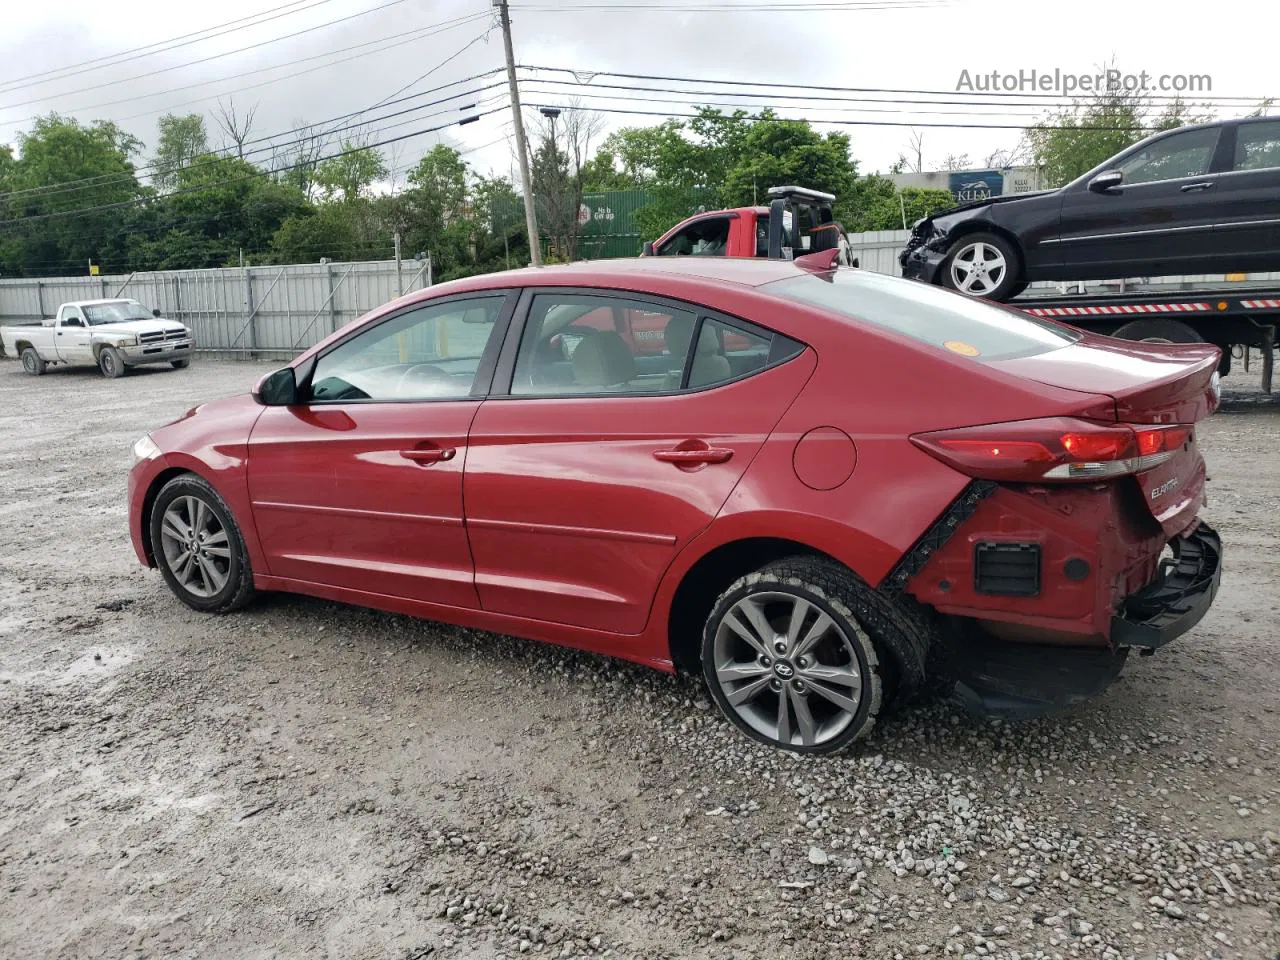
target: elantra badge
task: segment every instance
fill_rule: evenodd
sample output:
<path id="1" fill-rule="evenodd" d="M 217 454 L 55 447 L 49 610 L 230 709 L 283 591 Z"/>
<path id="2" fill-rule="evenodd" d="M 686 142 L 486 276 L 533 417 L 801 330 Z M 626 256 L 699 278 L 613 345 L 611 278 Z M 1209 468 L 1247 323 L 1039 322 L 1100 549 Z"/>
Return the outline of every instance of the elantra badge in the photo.
<path id="1" fill-rule="evenodd" d="M 1158 499 L 1176 489 L 1178 485 L 1178 478 L 1173 478 L 1158 486 L 1152 489 L 1150 495 L 1152 500 Z"/>

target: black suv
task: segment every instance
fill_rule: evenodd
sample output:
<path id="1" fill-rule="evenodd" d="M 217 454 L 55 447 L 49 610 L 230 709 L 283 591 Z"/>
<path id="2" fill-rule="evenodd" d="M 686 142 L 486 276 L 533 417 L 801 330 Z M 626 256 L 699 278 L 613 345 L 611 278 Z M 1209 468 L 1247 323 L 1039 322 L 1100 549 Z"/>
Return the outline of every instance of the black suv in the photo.
<path id="1" fill-rule="evenodd" d="M 1280 269 L 1280 117 L 1225 121 L 1178 128 L 1148 137 L 1058 190 L 990 197 L 918 221 L 900 258 L 905 277 L 941 284 L 971 295 L 1004 301 L 1018 295 L 1030 281 L 1094 279 Z"/>

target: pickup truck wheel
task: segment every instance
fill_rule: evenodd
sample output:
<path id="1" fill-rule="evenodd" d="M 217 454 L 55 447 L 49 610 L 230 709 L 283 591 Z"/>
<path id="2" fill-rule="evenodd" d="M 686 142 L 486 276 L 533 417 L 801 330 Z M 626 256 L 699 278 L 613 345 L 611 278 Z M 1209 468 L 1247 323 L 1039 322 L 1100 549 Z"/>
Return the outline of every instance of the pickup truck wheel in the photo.
<path id="1" fill-rule="evenodd" d="M 170 362 L 173 369 L 184 369 L 189 367 L 190 362 L 189 358 L 186 359 L 174 360 Z"/>
<path id="2" fill-rule="evenodd" d="M 182 602 L 201 612 L 223 613 L 238 609 L 249 602 L 254 593 L 250 563 L 242 535 L 227 504 L 207 482 L 191 473 L 171 479 L 156 496 L 149 522 L 153 555 L 169 587 Z"/>
<path id="3" fill-rule="evenodd" d="M 819 558 L 793 557 L 767 566 L 734 582 L 719 598 L 704 628 L 702 656 L 703 673 L 714 701 L 730 721 L 753 740 L 796 752 L 820 754 L 840 750 L 868 733 L 881 713 L 888 674 L 884 657 L 864 624 L 883 623 L 884 608 L 872 590 L 839 565 Z"/>
<path id="4" fill-rule="evenodd" d="M 45 374 L 47 367 L 46 361 L 40 357 L 38 353 L 34 347 L 26 347 L 21 354 L 21 359 L 24 371 L 28 374 L 34 376 Z"/>
<path id="5" fill-rule="evenodd" d="M 1021 259 L 1014 245 L 999 235 L 983 232 L 969 234 L 958 239 L 952 246 L 943 264 L 940 281 L 943 285 L 966 295 L 1004 301 L 1015 295 L 1021 268 Z"/>
<path id="6" fill-rule="evenodd" d="M 118 351 L 114 347 L 106 346 L 99 352 L 98 365 L 103 375 L 108 378 L 118 378 L 124 375 L 127 369 Z"/>

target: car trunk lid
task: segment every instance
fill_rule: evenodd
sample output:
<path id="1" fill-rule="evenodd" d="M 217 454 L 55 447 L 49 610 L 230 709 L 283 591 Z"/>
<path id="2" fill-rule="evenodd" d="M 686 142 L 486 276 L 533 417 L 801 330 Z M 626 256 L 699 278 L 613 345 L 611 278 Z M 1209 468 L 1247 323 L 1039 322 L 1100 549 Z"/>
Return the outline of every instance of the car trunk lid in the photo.
<path id="1" fill-rule="evenodd" d="M 1112 400 L 1115 421 L 1134 425 L 1140 441 L 1169 444 L 1158 448 L 1172 456 L 1143 458 L 1144 467 L 1132 474 L 1149 512 L 1169 536 L 1181 533 L 1194 523 L 1199 508 L 1204 502 L 1205 468 L 1193 426 L 1216 410 L 1219 402 L 1218 348 L 1208 344 L 1166 344 L 1125 342 L 1086 334 L 1079 342 L 1060 349 L 1024 357 L 992 362 L 995 367 L 1037 382 L 1107 396 Z M 1185 430 L 1142 430 L 1141 425 L 1186 426 Z"/>

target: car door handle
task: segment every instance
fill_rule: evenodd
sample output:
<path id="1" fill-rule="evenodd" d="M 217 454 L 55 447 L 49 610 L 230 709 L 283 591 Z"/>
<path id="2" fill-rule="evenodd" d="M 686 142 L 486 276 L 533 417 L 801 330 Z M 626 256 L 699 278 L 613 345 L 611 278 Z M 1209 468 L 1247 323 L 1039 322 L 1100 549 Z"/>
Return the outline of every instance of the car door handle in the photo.
<path id="1" fill-rule="evenodd" d="M 1180 188 L 1181 192 L 1190 192 L 1210 189 L 1214 185 L 1212 181 L 1206 181 L 1183 185 Z"/>
<path id="2" fill-rule="evenodd" d="M 712 447 L 702 447 L 693 449 L 672 449 L 655 451 L 652 456 L 659 461 L 681 465 L 716 464 L 727 462 L 733 455 L 732 449 Z"/>
<path id="3" fill-rule="evenodd" d="M 429 447 L 400 450 L 401 457 L 424 466 L 453 459 L 456 453 L 454 448 Z"/>

